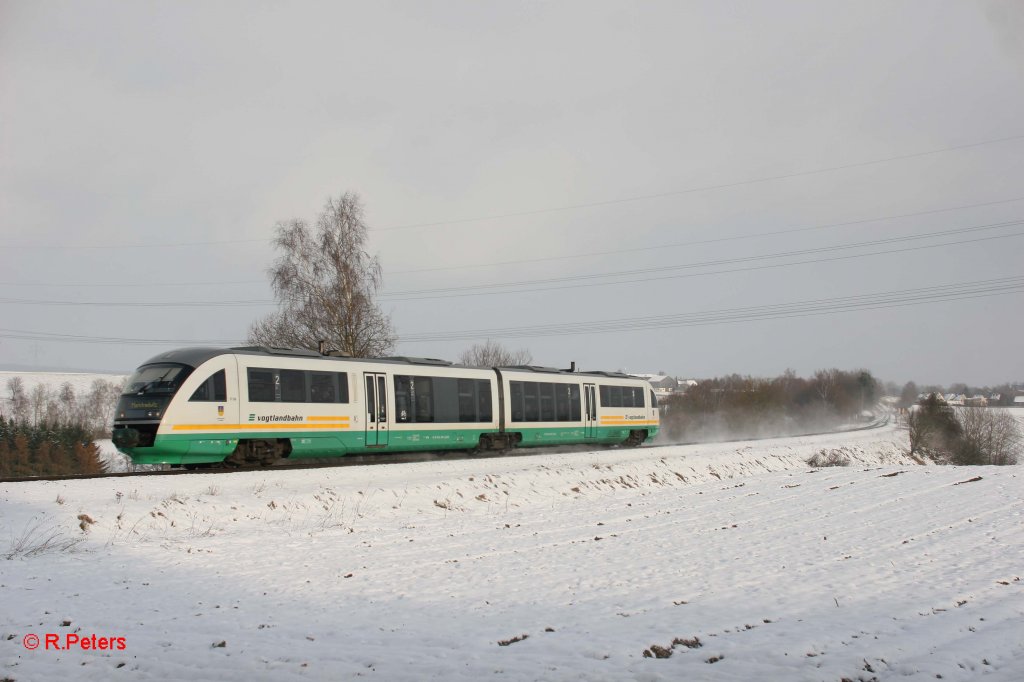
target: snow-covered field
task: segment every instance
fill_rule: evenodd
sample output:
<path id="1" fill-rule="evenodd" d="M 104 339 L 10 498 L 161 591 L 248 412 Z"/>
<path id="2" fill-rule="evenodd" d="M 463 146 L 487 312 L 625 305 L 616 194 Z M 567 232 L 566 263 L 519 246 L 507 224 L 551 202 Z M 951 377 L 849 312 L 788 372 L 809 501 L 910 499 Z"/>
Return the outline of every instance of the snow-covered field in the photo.
<path id="1" fill-rule="evenodd" d="M 915 465 L 902 454 L 904 433 L 889 428 L 866 432 L 758 442 L 329 469 L 0 484 L 0 554 L 15 556 L 0 562 L 0 680 L 194 679 L 567 680 L 717 680 L 1024 679 L 1024 492 L 1018 467 L 972 469 Z M 122 651 L 45 650 L 46 634 L 55 634 L 63 645 L 67 634 L 124 639 Z M 819 451 L 840 450 L 851 458 L 851 466 L 812 470 L 802 462 Z M 45 644 L 27 651 L 22 641 L 32 633 Z M 52 548 L 27 556 L 50 532 Z"/>

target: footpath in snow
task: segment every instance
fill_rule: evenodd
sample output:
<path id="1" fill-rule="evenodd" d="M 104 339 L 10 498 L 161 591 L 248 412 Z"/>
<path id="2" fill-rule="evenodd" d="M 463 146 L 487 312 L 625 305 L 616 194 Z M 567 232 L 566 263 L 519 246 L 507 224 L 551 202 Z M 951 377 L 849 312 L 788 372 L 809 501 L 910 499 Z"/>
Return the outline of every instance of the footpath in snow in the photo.
<path id="1" fill-rule="evenodd" d="M 716 680 L 1024 679 L 1024 494 L 1019 467 L 956 468 L 917 465 L 903 453 L 905 433 L 889 429 L 769 441 L 328 469 L 0 484 L 0 680 L 68 679 L 321 680 L 333 679 Z M 46 649 L 47 633 L 59 642 L 104 636 L 113 650 Z M 850 460 L 847 467 L 809 468 L 805 460 L 822 452 Z M 29 651 L 24 639 L 33 634 L 42 644 Z"/>

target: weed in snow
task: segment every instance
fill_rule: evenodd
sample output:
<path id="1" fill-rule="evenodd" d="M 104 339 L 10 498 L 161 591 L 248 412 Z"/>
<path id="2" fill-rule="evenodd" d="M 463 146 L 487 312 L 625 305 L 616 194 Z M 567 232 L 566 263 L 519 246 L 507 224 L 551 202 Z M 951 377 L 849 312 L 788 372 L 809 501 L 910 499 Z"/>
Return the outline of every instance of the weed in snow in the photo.
<path id="1" fill-rule="evenodd" d="M 67 552 L 73 550 L 84 538 L 71 538 L 65 537 L 65 531 L 58 525 L 45 517 L 41 518 L 33 517 L 27 524 L 20 535 L 16 537 L 12 536 L 8 550 L 4 555 L 6 559 L 11 560 L 17 557 L 30 557 L 51 552 Z"/>

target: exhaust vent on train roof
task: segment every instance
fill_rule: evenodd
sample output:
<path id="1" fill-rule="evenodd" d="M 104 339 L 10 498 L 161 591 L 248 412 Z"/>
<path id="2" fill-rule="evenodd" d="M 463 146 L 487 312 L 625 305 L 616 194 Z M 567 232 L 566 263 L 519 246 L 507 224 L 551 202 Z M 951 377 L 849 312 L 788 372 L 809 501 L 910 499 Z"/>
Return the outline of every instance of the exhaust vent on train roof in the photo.
<path id="1" fill-rule="evenodd" d="M 351 353 L 342 350 L 332 349 L 328 348 L 326 340 L 320 340 L 318 343 L 318 351 L 321 356 L 330 357 L 352 358 Z"/>

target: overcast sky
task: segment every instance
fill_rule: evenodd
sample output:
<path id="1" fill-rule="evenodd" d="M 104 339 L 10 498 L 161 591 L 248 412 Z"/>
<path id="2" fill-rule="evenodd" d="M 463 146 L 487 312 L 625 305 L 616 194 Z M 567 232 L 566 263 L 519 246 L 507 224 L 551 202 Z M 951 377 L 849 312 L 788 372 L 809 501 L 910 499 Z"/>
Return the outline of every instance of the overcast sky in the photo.
<path id="1" fill-rule="evenodd" d="M 361 195 L 385 277 L 381 304 L 398 329 L 400 354 L 449 358 L 488 336 L 531 351 L 537 364 L 707 377 L 733 372 L 761 376 L 866 367 L 883 380 L 979 384 L 1024 380 L 1024 4 L 1012 0 L 981 2 L 451 2 L 0 2 L 0 364 L 128 371 L 162 350 L 196 341 L 229 344 L 244 340 L 250 322 L 274 308 L 265 272 L 275 255 L 268 242 L 277 220 L 315 217 L 327 198 L 351 190 Z M 149 345 L 96 339 L 169 340 Z"/>

